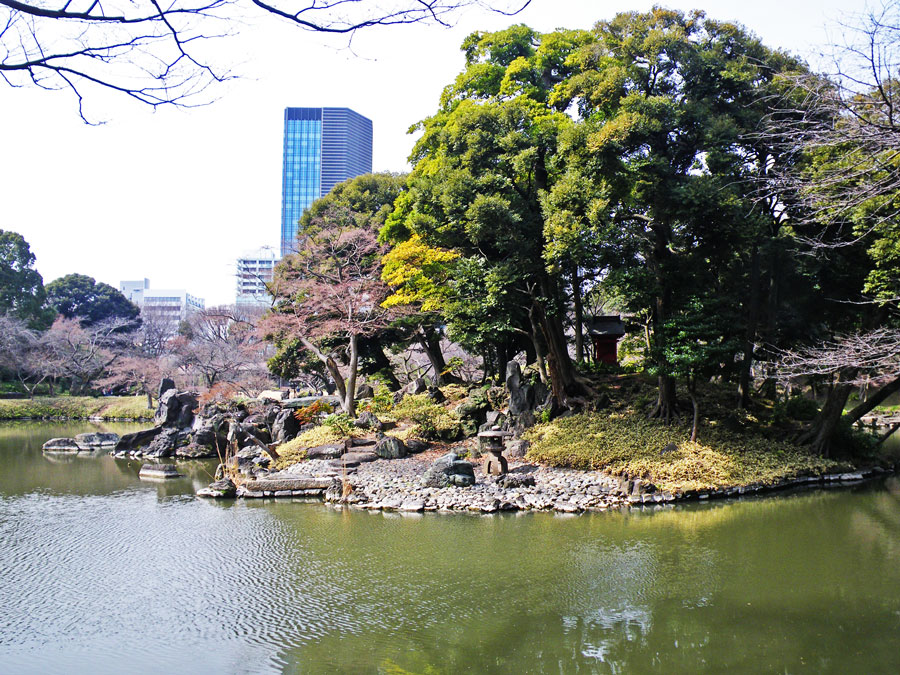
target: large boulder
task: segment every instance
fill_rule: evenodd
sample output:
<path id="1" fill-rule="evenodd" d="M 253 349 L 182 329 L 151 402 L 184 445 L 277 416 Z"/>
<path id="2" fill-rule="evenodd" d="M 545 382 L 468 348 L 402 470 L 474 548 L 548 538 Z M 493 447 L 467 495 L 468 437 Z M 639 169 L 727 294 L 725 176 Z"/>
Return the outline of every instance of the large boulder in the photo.
<path id="1" fill-rule="evenodd" d="M 228 444 L 227 438 L 224 434 L 216 432 L 213 426 L 203 426 L 195 431 L 192 438 L 191 443 L 201 447 L 209 448 L 213 456 L 220 452 L 224 454 Z"/>
<path id="2" fill-rule="evenodd" d="M 212 483 L 206 488 L 201 489 L 197 492 L 197 496 L 210 498 L 225 499 L 231 499 L 236 497 L 236 486 L 229 478 L 223 478 Z"/>
<path id="3" fill-rule="evenodd" d="M 507 363 L 506 374 L 506 385 L 509 395 L 509 410 L 511 414 L 516 415 L 532 411 L 535 406 L 535 391 L 531 386 L 523 382 L 521 369 L 517 361 L 511 361 Z"/>
<path id="4" fill-rule="evenodd" d="M 150 429 L 143 430 L 123 435 L 119 440 L 115 447 L 117 452 L 132 452 L 147 445 L 163 431 L 163 427 L 157 426 Z"/>
<path id="5" fill-rule="evenodd" d="M 76 453 L 82 450 L 74 438 L 53 438 L 44 443 L 42 447 L 43 451 L 53 453 Z"/>
<path id="6" fill-rule="evenodd" d="M 384 425 L 375 414 L 369 411 L 365 411 L 359 415 L 359 417 L 354 421 L 354 425 L 358 428 L 365 429 L 372 429 L 378 431 L 383 430 Z"/>
<path id="7" fill-rule="evenodd" d="M 271 425 L 271 431 L 272 441 L 279 444 L 284 443 L 295 438 L 300 431 L 300 422 L 294 417 L 292 409 L 282 409 L 277 412 Z"/>
<path id="8" fill-rule="evenodd" d="M 375 394 L 374 390 L 372 386 L 367 384 L 363 384 L 358 387 L 356 391 L 355 398 L 358 399 L 372 398 Z"/>
<path id="9" fill-rule="evenodd" d="M 173 388 L 168 390 L 160 396 L 158 408 L 154 420 L 157 425 L 172 426 L 182 428 L 191 426 L 194 416 L 194 411 L 198 405 L 197 395 L 190 392 L 179 392 Z"/>
<path id="10" fill-rule="evenodd" d="M 452 485 L 461 486 L 470 486 L 475 484 L 474 468 L 470 463 L 459 459 L 456 453 L 450 452 L 437 459 L 425 473 L 422 480 L 425 486 L 438 488 Z"/>
<path id="11" fill-rule="evenodd" d="M 178 447 L 188 445 L 190 437 L 188 433 L 183 432 L 176 428 L 164 428 L 149 444 L 143 453 L 145 457 L 150 457 L 165 458 L 174 456 Z"/>
<path id="12" fill-rule="evenodd" d="M 157 399 L 161 399 L 164 394 L 170 390 L 175 389 L 176 386 L 174 382 L 171 378 L 165 377 L 161 379 L 158 391 Z"/>
<path id="13" fill-rule="evenodd" d="M 387 459 L 395 459 L 407 456 L 407 449 L 403 441 L 397 438 L 389 436 L 384 436 L 375 444 L 375 452 L 380 458 Z"/>
<path id="14" fill-rule="evenodd" d="M 205 445 L 199 445 L 195 443 L 190 443 L 189 445 L 176 448 L 175 457 L 182 459 L 198 459 L 213 458 L 220 455 L 215 448 Z M 224 455 L 224 445 L 222 451 Z"/>
<path id="15" fill-rule="evenodd" d="M 406 388 L 406 392 L 410 394 L 416 395 L 424 393 L 428 391 L 429 386 L 427 381 L 423 378 L 419 377 L 412 381 Z"/>

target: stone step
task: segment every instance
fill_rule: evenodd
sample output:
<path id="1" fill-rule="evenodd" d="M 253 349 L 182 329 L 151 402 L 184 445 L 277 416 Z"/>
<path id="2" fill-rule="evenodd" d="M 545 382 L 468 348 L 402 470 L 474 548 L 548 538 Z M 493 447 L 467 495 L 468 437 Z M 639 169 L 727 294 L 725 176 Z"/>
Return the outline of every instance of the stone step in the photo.
<path id="1" fill-rule="evenodd" d="M 331 477 L 281 477 L 273 478 L 269 478 L 246 481 L 241 485 L 245 490 L 251 492 L 277 492 L 301 490 L 324 490 L 332 486 L 338 479 Z"/>

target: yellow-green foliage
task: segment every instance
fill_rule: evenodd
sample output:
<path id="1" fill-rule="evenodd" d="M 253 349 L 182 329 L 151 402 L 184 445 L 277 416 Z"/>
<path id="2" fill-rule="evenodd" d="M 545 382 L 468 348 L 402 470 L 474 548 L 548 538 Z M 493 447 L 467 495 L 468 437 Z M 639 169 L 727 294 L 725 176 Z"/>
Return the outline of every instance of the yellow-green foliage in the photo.
<path id="1" fill-rule="evenodd" d="M 298 437 L 281 445 L 276 448 L 279 458 L 274 465 L 276 469 L 281 470 L 306 459 L 307 459 L 307 449 L 314 446 L 307 445 L 298 435 Z"/>
<path id="2" fill-rule="evenodd" d="M 458 426 L 458 420 L 444 407 L 436 403 L 426 394 L 420 394 L 414 395 L 408 394 L 394 408 L 392 415 L 398 420 L 410 421 L 415 427 L 415 434 L 421 435 L 426 438 L 438 438 L 445 434 L 452 432 Z"/>
<path id="3" fill-rule="evenodd" d="M 295 440 L 299 442 L 303 447 L 309 448 L 336 442 L 347 438 L 339 432 L 335 427 L 322 424 L 300 433 Z"/>
<path id="4" fill-rule="evenodd" d="M 153 417 L 155 411 L 146 407 L 146 398 L 142 396 L 102 397 L 40 397 L 33 399 L 10 399 L 0 400 L 0 419 L 49 418 L 84 419 L 91 417 L 137 419 L 148 419 Z"/>
<path id="5" fill-rule="evenodd" d="M 467 388 L 459 384 L 451 384 L 440 387 L 440 390 L 450 403 L 456 403 L 468 397 L 468 392 Z"/>
<path id="6" fill-rule="evenodd" d="M 779 479 L 826 472 L 841 467 L 837 462 L 805 453 L 803 449 L 755 435 L 739 435 L 715 428 L 703 429 L 699 442 L 691 443 L 689 428 L 666 425 L 632 414 L 600 412 L 577 415 L 537 426 L 527 432 L 525 437 L 532 443 L 527 458 L 546 464 L 584 469 L 601 469 L 616 474 L 647 478 L 661 489 L 667 491 L 775 483 Z M 661 454 L 661 450 L 671 443 L 677 444 L 677 450 Z"/>

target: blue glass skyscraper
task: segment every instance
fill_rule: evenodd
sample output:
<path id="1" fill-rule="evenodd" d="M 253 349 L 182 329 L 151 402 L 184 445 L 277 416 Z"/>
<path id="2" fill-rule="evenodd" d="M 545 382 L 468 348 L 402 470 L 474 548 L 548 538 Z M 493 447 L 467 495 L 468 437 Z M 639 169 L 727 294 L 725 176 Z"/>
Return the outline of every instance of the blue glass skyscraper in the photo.
<path id="1" fill-rule="evenodd" d="M 281 243 L 282 256 L 294 250 L 299 220 L 303 212 L 316 199 L 328 193 L 336 183 L 372 171 L 372 121 L 348 108 L 285 108 L 284 133 Z"/>

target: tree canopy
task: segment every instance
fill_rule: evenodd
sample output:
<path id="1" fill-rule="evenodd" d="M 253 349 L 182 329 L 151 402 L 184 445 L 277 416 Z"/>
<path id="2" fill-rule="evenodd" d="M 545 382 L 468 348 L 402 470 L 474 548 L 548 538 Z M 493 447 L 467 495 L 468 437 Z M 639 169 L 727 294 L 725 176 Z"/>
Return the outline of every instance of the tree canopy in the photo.
<path id="1" fill-rule="evenodd" d="M 64 318 L 77 319 L 85 326 L 113 319 L 134 320 L 140 315 L 140 309 L 126 298 L 121 292 L 109 285 L 102 282 L 97 282 L 89 276 L 75 273 L 59 278 L 47 285 L 47 300 Z"/>
<path id="2" fill-rule="evenodd" d="M 53 322 L 54 311 L 46 306 L 47 298 L 41 275 L 34 269 L 35 257 L 28 244 L 22 236 L 15 232 L 0 230 L 0 313 L 10 315 L 27 322 L 34 328 L 46 328 Z"/>

